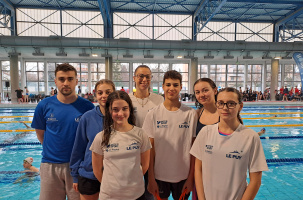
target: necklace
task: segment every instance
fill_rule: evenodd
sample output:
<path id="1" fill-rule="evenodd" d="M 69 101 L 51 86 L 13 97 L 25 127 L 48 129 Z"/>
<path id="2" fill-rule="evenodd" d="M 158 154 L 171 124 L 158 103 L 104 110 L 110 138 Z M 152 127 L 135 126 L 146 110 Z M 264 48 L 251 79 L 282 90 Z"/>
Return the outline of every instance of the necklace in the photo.
<path id="1" fill-rule="evenodd" d="M 142 107 L 143 109 L 144 105 L 146 105 L 148 103 L 149 99 L 149 97 L 145 98 L 147 99 L 145 103 L 144 101 L 144 97 L 143 99 L 137 97 L 136 93 L 133 95 L 135 96 L 137 101 Z M 141 104 L 140 101 L 137 99 L 141 99 L 142 100 Z"/>

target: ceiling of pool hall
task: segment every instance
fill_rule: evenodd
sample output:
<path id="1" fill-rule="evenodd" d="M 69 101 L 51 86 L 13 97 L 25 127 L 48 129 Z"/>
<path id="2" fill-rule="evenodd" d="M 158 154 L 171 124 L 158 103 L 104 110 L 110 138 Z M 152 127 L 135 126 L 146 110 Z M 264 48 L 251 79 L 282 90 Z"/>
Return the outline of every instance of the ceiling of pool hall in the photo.
<path id="1" fill-rule="evenodd" d="M 184 14 L 193 16 L 193 20 L 197 26 L 197 32 L 209 22 L 266 23 L 271 23 L 276 27 L 282 27 L 286 30 L 303 30 L 303 0 L 0 0 L 0 8 L 2 12 L 6 9 L 9 13 L 18 8 L 27 8 L 69 10 L 100 11 L 104 21 L 110 26 L 112 25 L 112 13 L 119 12 L 139 13 L 162 14 Z M 180 54 L 186 55 L 203 56 L 211 55 L 222 60 L 224 56 L 232 55 L 236 58 L 246 56 L 253 56 L 259 58 L 266 57 L 266 52 L 272 52 L 269 56 L 291 56 L 292 51 L 303 49 L 299 43 L 295 45 L 288 44 L 279 46 L 279 48 L 267 47 L 265 43 L 265 48 L 256 48 L 250 45 L 237 45 L 237 41 L 233 43 L 222 43 L 227 48 L 221 47 L 214 50 L 211 46 L 200 48 L 196 45 L 192 48 L 184 48 L 184 42 L 178 42 L 181 44 L 170 52 L 176 56 Z M 155 48 L 150 48 L 150 52 L 157 57 L 157 53 L 161 56 L 170 54 L 168 48 L 161 48 L 161 46 L 167 46 L 162 44 L 171 44 L 164 40 L 160 46 L 157 42 L 150 45 Z M 32 57 L 33 48 L 29 51 L 28 47 L 34 47 L 30 43 L 23 46 L 18 45 L 14 47 L 16 51 L 21 51 L 22 56 Z M 65 48 L 64 51 L 70 56 L 80 57 L 78 55 L 86 46 L 80 46 L 72 49 Z M 143 58 L 143 53 L 145 56 L 148 49 L 143 49 L 138 46 L 139 50 L 136 50 L 136 45 L 132 43 L 134 47 L 130 52 L 136 59 L 136 56 Z M 59 51 L 57 47 L 50 48 L 41 46 L 41 50 L 46 56 L 50 57 Z M 104 54 L 104 47 L 98 48 L 90 46 L 86 51 L 87 53 L 96 52 Z M 109 49 L 113 56 L 127 54 L 125 49 Z M 4 57 L 7 53 L 13 51 L 8 47 L 0 49 L 0 56 Z M 160 48 L 166 50 L 164 52 L 158 53 L 152 51 Z M 302 32 L 293 37 L 301 38 Z M 189 45 L 185 45 L 185 47 L 194 44 L 188 40 Z M 6 45 L 1 42 L 2 47 Z M 16 41 L 11 44 L 17 43 Z"/>

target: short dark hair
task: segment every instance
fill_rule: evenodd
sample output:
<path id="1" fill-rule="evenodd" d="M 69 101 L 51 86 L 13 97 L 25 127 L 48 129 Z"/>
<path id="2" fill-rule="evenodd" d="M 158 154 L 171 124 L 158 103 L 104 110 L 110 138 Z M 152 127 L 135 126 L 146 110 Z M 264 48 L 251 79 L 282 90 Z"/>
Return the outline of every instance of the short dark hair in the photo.
<path id="1" fill-rule="evenodd" d="M 163 80 L 163 84 L 164 84 L 166 79 L 176 79 L 180 80 L 180 84 L 182 84 L 182 76 L 178 71 L 174 70 L 169 70 L 171 71 L 167 71 L 164 75 Z"/>
<path id="2" fill-rule="evenodd" d="M 71 65 L 67 63 L 62 63 L 64 64 L 57 65 L 55 71 L 55 77 L 58 71 L 68 72 L 69 71 L 73 71 L 75 72 L 75 76 L 77 76 L 77 72 L 75 68 Z"/>

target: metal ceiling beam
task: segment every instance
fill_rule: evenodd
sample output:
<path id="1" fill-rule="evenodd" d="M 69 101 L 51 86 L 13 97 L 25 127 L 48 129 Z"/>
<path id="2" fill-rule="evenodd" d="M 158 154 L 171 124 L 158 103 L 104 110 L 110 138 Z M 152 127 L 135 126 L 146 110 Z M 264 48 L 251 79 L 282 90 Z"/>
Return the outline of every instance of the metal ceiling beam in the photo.
<path id="1" fill-rule="evenodd" d="M 273 0 L 275 1 L 271 0 L 244 0 L 246 1 L 240 0 L 228 0 L 229 3 L 255 3 L 262 4 L 266 3 L 267 4 L 288 4 L 299 5 L 303 5 L 303 2 L 298 1 L 284 0 Z"/>
<path id="2" fill-rule="evenodd" d="M 111 11 L 110 2 L 107 0 L 98 0 L 98 3 L 101 14 L 103 19 L 104 25 L 104 38 L 113 38 L 113 16 Z"/>
<path id="3" fill-rule="evenodd" d="M 193 17 L 193 23 L 195 23 L 194 28 L 194 40 L 197 35 L 206 25 L 220 10 L 222 6 L 226 3 L 227 0 L 220 0 L 214 1 L 204 0 L 199 6 L 196 10 Z"/>
<path id="4" fill-rule="evenodd" d="M 141 50 L 146 49 L 154 50 L 189 51 L 217 50 L 234 51 L 239 51 L 243 50 L 248 51 L 269 51 L 274 52 L 291 51 L 289 52 L 298 51 L 302 51 L 303 46 L 303 42 L 292 42 L 286 43 L 278 42 L 251 42 L 237 41 L 233 42 L 211 41 L 177 41 L 173 40 L 169 41 L 157 40 L 131 40 L 125 41 L 118 39 L 108 39 L 86 38 L 71 38 L 59 37 L 55 38 L 51 37 L 35 37 L 13 36 L 0 36 L 0 46 L 5 47 L 29 47 L 52 48 L 90 48 L 113 49 L 117 50 L 118 49 Z"/>
<path id="5" fill-rule="evenodd" d="M 15 13 L 15 9 L 12 3 L 8 0 L 0 0 L 0 3 L 4 5 L 6 8 L 10 10 L 12 15 Z"/>
<path id="6" fill-rule="evenodd" d="M 303 6 L 301 7 L 294 12 L 289 12 L 287 16 L 279 19 L 275 24 L 275 40 L 273 41 L 278 42 L 279 40 L 279 34 L 280 26 L 283 25 L 289 21 L 294 19 L 299 16 L 303 14 Z"/>

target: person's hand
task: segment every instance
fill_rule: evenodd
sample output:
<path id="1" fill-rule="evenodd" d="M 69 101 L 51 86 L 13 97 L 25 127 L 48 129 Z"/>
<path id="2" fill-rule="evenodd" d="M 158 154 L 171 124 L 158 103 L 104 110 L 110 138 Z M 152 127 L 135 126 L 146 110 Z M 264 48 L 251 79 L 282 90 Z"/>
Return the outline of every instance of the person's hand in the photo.
<path id="1" fill-rule="evenodd" d="M 194 186 L 194 182 L 193 179 L 188 178 L 185 183 L 182 189 L 182 194 L 186 188 L 186 191 L 187 189 L 186 194 L 188 194 L 192 191 Z"/>
<path id="2" fill-rule="evenodd" d="M 78 187 L 78 183 L 73 183 L 73 189 L 77 192 L 79 192 Z"/>
<path id="3" fill-rule="evenodd" d="M 148 186 L 147 188 L 149 192 L 155 196 L 159 196 L 159 189 L 156 181 L 154 180 L 149 180 Z"/>

